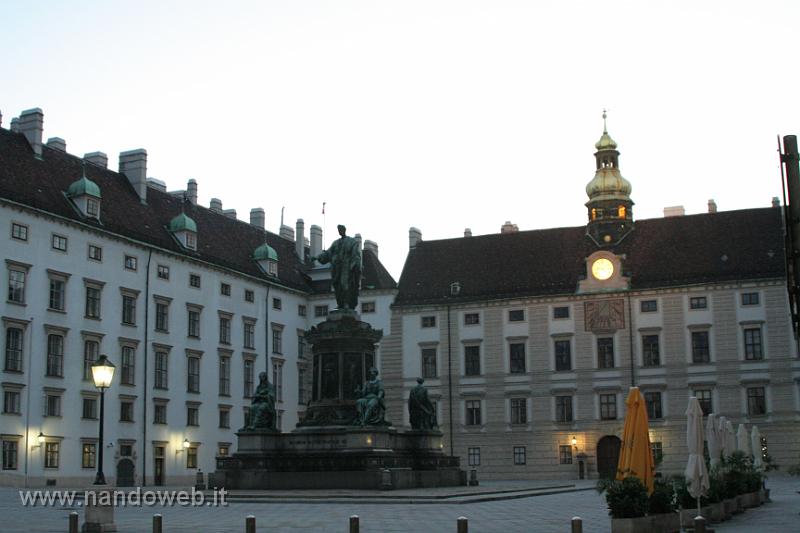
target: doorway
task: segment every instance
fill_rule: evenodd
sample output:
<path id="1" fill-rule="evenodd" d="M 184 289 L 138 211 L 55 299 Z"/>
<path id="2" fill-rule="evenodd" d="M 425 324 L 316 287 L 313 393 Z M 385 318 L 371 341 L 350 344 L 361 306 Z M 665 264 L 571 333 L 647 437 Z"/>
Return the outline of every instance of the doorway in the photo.
<path id="1" fill-rule="evenodd" d="M 615 436 L 605 436 L 598 441 L 597 448 L 597 467 L 598 473 L 601 478 L 611 478 L 615 477 L 620 454 L 621 440 Z"/>
<path id="2" fill-rule="evenodd" d="M 135 469 L 133 461 L 129 458 L 123 458 L 118 461 L 116 469 L 116 485 L 120 487 L 127 487 L 134 486 L 134 469 Z"/>
<path id="3" fill-rule="evenodd" d="M 164 470 L 165 460 L 164 456 L 165 452 L 165 446 L 154 446 L 154 485 L 159 486 L 164 486 Z"/>

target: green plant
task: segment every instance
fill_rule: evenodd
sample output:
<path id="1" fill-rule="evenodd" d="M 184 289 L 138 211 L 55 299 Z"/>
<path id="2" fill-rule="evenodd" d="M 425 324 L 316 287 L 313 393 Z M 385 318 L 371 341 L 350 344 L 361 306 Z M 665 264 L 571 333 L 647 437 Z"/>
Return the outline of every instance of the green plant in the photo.
<path id="1" fill-rule="evenodd" d="M 765 453 L 762 460 L 763 466 L 763 472 L 767 472 L 780 469 L 780 465 L 773 462 L 773 459 L 769 453 Z M 800 464 L 796 466 L 800 469 Z"/>
<path id="2" fill-rule="evenodd" d="M 732 498 L 744 493 L 757 491 L 761 484 L 761 474 L 754 469 L 750 458 L 740 451 L 736 451 L 725 458 L 722 464 L 722 470 L 724 478 L 724 497 L 728 498 Z"/>
<path id="3" fill-rule="evenodd" d="M 633 518 L 645 516 L 648 510 L 649 504 L 649 500 L 646 488 L 638 478 L 631 476 L 620 481 L 616 480 L 600 480 L 597 485 L 598 492 L 605 492 L 606 500 L 609 510 L 609 515 L 613 518 Z"/>
<path id="4" fill-rule="evenodd" d="M 787 471 L 789 475 L 796 476 L 800 476 L 800 464 L 796 464 L 789 467 L 788 467 Z"/>
<path id="5" fill-rule="evenodd" d="M 672 479 L 673 486 L 675 487 L 676 501 L 680 506 L 680 507 L 685 509 L 696 508 L 697 504 L 696 497 L 692 496 L 688 489 L 688 484 L 684 476 L 674 476 Z M 701 497 L 701 505 L 707 504 L 710 500 L 706 497 Z"/>
<path id="6" fill-rule="evenodd" d="M 661 479 L 657 478 L 654 483 L 654 492 L 649 496 L 648 509 L 648 514 L 665 514 L 674 512 L 677 507 L 677 500 L 674 485 L 669 479 Z"/>
<path id="7" fill-rule="evenodd" d="M 710 471 L 709 476 L 710 485 L 708 492 L 708 501 L 711 503 L 717 503 L 722 502 L 725 498 L 725 479 L 721 468 L 715 468 Z"/>

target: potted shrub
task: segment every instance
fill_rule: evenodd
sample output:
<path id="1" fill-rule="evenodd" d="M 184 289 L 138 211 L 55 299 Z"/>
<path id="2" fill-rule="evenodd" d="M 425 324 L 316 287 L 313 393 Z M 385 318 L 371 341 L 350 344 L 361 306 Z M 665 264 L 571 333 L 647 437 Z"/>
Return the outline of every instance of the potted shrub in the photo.
<path id="1" fill-rule="evenodd" d="M 597 486 L 598 492 L 605 492 L 606 500 L 612 521 L 612 533 L 648 533 L 652 530 L 650 517 L 646 516 L 649 505 L 649 500 L 646 488 L 638 478 L 628 477 L 621 481 L 613 480 L 601 480 Z"/>
<path id="2" fill-rule="evenodd" d="M 690 494 L 688 490 L 688 484 L 683 476 L 676 476 L 673 481 L 675 488 L 676 499 L 681 509 L 680 516 L 680 522 L 683 527 L 689 528 L 693 527 L 694 519 L 698 515 L 697 503 L 697 499 Z M 701 497 L 701 513 L 707 520 L 711 520 L 712 511 L 707 497 Z"/>
<path id="3" fill-rule="evenodd" d="M 670 533 L 680 528 L 680 515 L 676 513 L 677 505 L 677 498 L 673 481 L 668 479 L 656 478 L 654 485 L 654 492 L 649 496 L 648 505 L 648 515 L 651 520 L 651 531 L 659 533 Z"/>
<path id="4" fill-rule="evenodd" d="M 725 483 L 722 471 L 718 468 L 715 468 L 710 471 L 709 476 L 710 485 L 708 493 L 708 498 L 710 510 L 710 521 L 718 523 L 730 517 L 725 515 L 724 504 L 725 492 Z"/>

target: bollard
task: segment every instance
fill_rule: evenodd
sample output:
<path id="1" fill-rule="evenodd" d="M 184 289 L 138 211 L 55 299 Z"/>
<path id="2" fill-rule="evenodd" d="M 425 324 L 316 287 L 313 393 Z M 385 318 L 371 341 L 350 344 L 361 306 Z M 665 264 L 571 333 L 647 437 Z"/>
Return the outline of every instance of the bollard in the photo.
<path id="1" fill-rule="evenodd" d="M 468 520 L 467 518 L 462 516 L 457 519 L 457 533 L 468 533 Z"/>
<path id="2" fill-rule="evenodd" d="M 357 515 L 352 515 L 349 519 L 349 529 L 350 533 L 359 533 L 360 527 L 359 520 L 359 516 Z"/>
<path id="3" fill-rule="evenodd" d="M 576 516 L 572 518 L 571 523 L 571 533 L 581 533 L 583 532 L 582 525 L 582 520 L 581 518 Z"/>
<path id="4" fill-rule="evenodd" d="M 254 515 L 248 515 L 246 518 L 246 524 L 245 533 L 256 533 L 256 520 Z"/>
<path id="5" fill-rule="evenodd" d="M 706 533 L 706 522 L 705 518 L 701 516 L 694 517 L 694 533 Z"/>
<path id="6" fill-rule="evenodd" d="M 162 533 L 162 515 L 160 514 L 155 514 L 153 517 L 153 533 Z"/>
<path id="7" fill-rule="evenodd" d="M 73 511 L 69 515 L 69 533 L 78 533 L 79 516 L 78 512 Z"/>

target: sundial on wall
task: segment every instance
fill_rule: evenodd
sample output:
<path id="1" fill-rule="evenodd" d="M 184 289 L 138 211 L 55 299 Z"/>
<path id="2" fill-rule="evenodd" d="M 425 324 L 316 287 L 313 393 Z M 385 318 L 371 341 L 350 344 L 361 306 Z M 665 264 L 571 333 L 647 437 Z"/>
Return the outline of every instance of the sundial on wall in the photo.
<path id="1" fill-rule="evenodd" d="M 585 302 L 585 329 L 588 331 L 605 331 L 622 329 L 625 327 L 624 306 L 624 300 L 620 299 L 607 300 L 597 300 Z"/>

